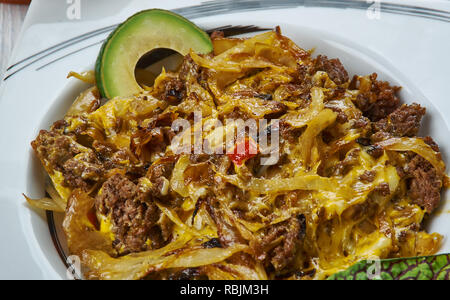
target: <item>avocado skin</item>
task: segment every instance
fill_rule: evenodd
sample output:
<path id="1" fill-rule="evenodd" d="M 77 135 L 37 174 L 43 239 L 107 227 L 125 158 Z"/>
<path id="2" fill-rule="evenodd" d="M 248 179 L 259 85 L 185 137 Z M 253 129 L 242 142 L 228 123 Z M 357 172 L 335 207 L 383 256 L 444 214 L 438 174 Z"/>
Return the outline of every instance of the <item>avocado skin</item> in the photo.
<path id="1" fill-rule="evenodd" d="M 108 95 L 103 84 L 101 73 L 102 59 L 106 46 L 107 42 L 112 36 L 114 32 L 109 35 L 107 39 L 103 44 L 100 51 L 95 64 L 95 75 L 97 87 L 100 93 L 103 98 L 108 98 Z"/>
<path id="2" fill-rule="evenodd" d="M 126 26 L 135 19 L 143 15 L 148 14 L 151 16 L 155 14 L 159 14 L 165 16 L 170 22 L 170 18 L 174 18 L 172 20 L 178 19 L 178 21 L 181 21 L 187 25 L 192 27 L 199 35 L 204 42 L 203 47 L 208 50 L 201 53 L 206 54 L 213 51 L 213 46 L 208 34 L 200 28 L 185 18 L 172 12 L 166 10 L 158 9 L 149 9 L 137 13 L 129 18 L 124 22 L 117 27 L 107 38 L 103 44 L 101 48 L 95 64 L 95 70 L 97 86 L 103 98 L 111 99 L 117 96 L 124 96 L 122 95 L 115 95 L 109 91 L 108 84 L 105 80 L 103 74 L 104 60 L 109 47 L 114 43 L 115 38 L 120 32 L 123 27 Z M 149 47 L 148 52 L 149 52 L 155 48 Z M 176 48 L 172 50 L 178 51 Z"/>

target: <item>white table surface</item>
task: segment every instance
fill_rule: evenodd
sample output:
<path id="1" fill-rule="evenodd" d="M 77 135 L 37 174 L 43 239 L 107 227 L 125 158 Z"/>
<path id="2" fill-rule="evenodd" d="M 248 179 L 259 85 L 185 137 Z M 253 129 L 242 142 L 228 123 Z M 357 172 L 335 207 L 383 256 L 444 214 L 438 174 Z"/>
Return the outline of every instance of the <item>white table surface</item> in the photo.
<path id="1" fill-rule="evenodd" d="M 21 29 L 28 7 L 27 5 L 23 5 L 7 4 L 0 3 L 0 77 L 1 79 L 6 67 L 9 62 L 9 58 Z"/>

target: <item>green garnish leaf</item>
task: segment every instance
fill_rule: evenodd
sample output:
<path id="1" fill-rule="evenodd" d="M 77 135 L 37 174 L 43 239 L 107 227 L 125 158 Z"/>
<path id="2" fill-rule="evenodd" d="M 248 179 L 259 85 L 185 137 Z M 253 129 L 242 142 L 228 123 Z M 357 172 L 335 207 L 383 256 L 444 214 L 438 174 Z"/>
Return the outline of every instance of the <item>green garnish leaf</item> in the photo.
<path id="1" fill-rule="evenodd" d="M 364 260 L 354 265 L 345 271 L 335 274 L 328 278 L 328 280 L 450 280 L 450 254 L 443 254 L 443 255 L 409 258 L 388 259 L 376 261 L 377 260 Z"/>

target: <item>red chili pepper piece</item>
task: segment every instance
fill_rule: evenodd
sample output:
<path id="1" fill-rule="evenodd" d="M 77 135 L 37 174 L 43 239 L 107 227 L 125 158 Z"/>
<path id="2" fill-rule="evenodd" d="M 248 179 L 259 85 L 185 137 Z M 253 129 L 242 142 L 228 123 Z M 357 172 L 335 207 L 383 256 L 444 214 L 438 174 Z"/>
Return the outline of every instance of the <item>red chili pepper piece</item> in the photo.
<path id="1" fill-rule="evenodd" d="M 251 139 L 245 137 L 245 141 L 240 143 L 241 144 L 236 144 L 234 150 L 232 154 L 228 154 L 229 158 L 238 166 L 242 165 L 245 161 L 257 155 L 258 151 L 258 147 L 256 143 Z M 238 147 L 244 143 L 244 147 Z"/>

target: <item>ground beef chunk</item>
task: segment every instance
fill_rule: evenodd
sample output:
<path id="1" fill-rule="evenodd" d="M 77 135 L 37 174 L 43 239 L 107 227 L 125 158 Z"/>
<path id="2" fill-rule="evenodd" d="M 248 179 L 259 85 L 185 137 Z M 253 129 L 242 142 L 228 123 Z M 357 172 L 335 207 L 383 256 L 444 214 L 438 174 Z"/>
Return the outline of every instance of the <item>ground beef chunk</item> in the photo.
<path id="1" fill-rule="evenodd" d="M 374 191 L 379 193 L 379 194 L 383 196 L 387 196 L 390 195 L 390 188 L 388 183 L 384 182 L 375 187 Z"/>
<path id="2" fill-rule="evenodd" d="M 390 114 L 388 117 L 381 120 L 373 124 L 374 130 L 388 133 L 393 136 L 398 137 L 406 136 L 411 137 L 417 135 L 419 130 L 421 121 L 423 116 L 425 115 L 426 109 L 417 104 L 413 104 L 411 105 L 403 105 Z"/>
<path id="3" fill-rule="evenodd" d="M 31 143 L 34 150 L 46 168 L 58 171 L 62 173 L 65 179 L 64 184 L 69 187 L 74 188 L 80 188 L 86 190 L 91 186 L 91 183 L 97 181 L 102 176 L 104 169 L 97 157 L 92 150 L 87 150 L 69 137 L 58 132 L 54 131 L 48 131 L 42 130 L 36 140 Z"/>
<path id="4" fill-rule="evenodd" d="M 339 86 L 335 88 L 330 88 L 327 93 L 327 91 L 325 91 L 325 94 L 330 101 L 335 100 L 341 100 L 345 98 L 346 90 L 347 92 L 346 88 Z"/>
<path id="5" fill-rule="evenodd" d="M 85 152 L 87 153 L 78 154 L 77 156 L 66 161 L 63 166 L 63 174 L 67 185 L 73 188 L 82 188 L 86 190 L 89 186 L 88 181 L 94 181 L 96 182 L 100 180 L 103 173 L 104 173 L 104 169 L 100 162 L 93 152 Z"/>
<path id="6" fill-rule="evenodd" d="M 179 78 L 182 82 L 190 81 L 193 80 L 197 80 L 200 75 L 201 70 L 200 66 L 196 64 L 189 54 L 188 54 L 184 59 L 180 69 Z"/>
<path id="7" fill-rule="evenodd" d="M 384 148 L 378 145 L 371 145 L 366 148 L 366 152 L 370 154 L 372 157 L 377 158 L 381 157 L 384 153 Z"/>
<path id="8" fill-rule="evenodd" d="M 313 66 L 314 73 L 318 71 L 323 71 L 327 73 L 330 79 L 338 85 L 345 83 L 349 81 L 349 76 L 347 72 L 342 64 L 339 59 L 328 59 L 328 56 L 319 55 L 313 62 L 314 68 Z"/>
<path id="9" fill-rule="evenodd" d="M 96 208 L 102 215 L 111 215 L 111 219 L 113 227 L 112 231 L 117 239 L 112 243 L 116 250 L 122 254 L 160 248 L 164 245 L 160 229 L 156 224 L 160 217 L 161 213 L 152 200 L 150 195 L 144 192 L 136 185 L 124 176 L 119 174 L 116 174 L 106 181 L 102 188 L 102 192 L 96 197 Z"/>
<path id="10" fill-rule="evenodd" d="M 96 140 L 92 143 L 92 147 L 95 151 L 97 155 L 103 162 L 107 162 L 109 160 L 108 158 L 112 156 L 116 151 L 117 153 L 117 147 L 111 143 L 103 142 Z"/>
<path id="11" fill-rule="evenodd" d="M 353 128 L 363 128 L 369 125 L 370 123 L 370 122 L 367 118 L 362 116 L 362 117 L 353 120 Z"/>
<path id="12" fill-rule="evenodd" d="M 279 274 L 284 269 L 285 269 L 294 262 L 296 254 L 298 253 L 301 243 L 304 238 L 306 230 L 306 219 L 304 215 L 300 215 L 297 217 L 293 217 L 287 221 L 272 226 L 265 232 L 260 241 L 259 246 L 262 252 L 258 257 L 259 260 L 265 261 L 270 263 Z M 277 240 L 281 238 L 283 239 L 281 241 Z"/>
<path id="13" fill-rule="evenodd" d="M 373 133 L 370 138 L 371 143 L 376 144 L 380 142 L 388 139 L 392 137 L 393 136 L 389 133 L 384 131 L 379 131 L 374 133 Z"/>
<path id="14" fill-rule="evenodd" d="M 59 171 L 62 171 L 63 167 L 62 167 L 65 162 L 80 152 L 79 150 L 72 146 L 72 142 L 70 138 L 61 134 L 54 132 L 42 130 L 39 134 L 35 141 L 34 140 L 31 144 L 36 153 L 41 160 L 43 160 L 44 164 L 50 167 Z"/>
<path id="15" fill-rule="evenodd" d="M 344 113 L 346 112 L 340 111 L 335 111 L 338 113 L 337 118 L 338 119 L 336 119 L 339 124 L 343 124 L 347 122 L 348 120 L 348 118 L 346 114 Z"/>
<path id="16" fill-rule="evenodd" d="M 103 165 L 106 170 L 116 169 L 125 169 L 127 174 L 127 175 L 131 175 L 136 179 L 140 178 L 145 176 L 147 169 L 143 166 L 142 166 L 133 153 L 125 149 L 118 150 L 116 146 L 112 144 L 105 142 L 96 141 L 93 142 L 92 147 L 94 150 L 96 155 L 99 159 Z M 132 163 L 130 165 L 125 167 L 123 164 L 123 161 L 129 161 Z"/>
<path id="17" fill-rule="evenodd" d="M 358 178 L 365 183 L 369 183 L 374 181 L 376 174 L 376 172 L 374 171 L 366 171 Z"/>
<path id="18" fill-rule="evenodd" d="M 52 128 L 52 131 L 58 131 L 56 132 L 62 131 L 66 130 L 65 129 L 69 124 L 64 120 L 59 120 L 55 122 L 54 122 L 51 128 Z"/>
<path id="19" fill-rule="evenodd" d="M 424 142 L 428 145 L 436 152 L 438 152 L 438 155 L 441 160 L 441 158 L 440 149 L 437 143 L 429 136 L 423 138 Z"/>
<path id="20" fill-rule="evenodd" d="M 408 182 L 408 193 L 413 202 L 425 208 L 430 214 L 439 205 L 440 199 L 440 193 L 443 183 L 443 178 L 439 175 L 434 167 L 425 159 L 418 155 L 413 155 L 406 167 L 401 171 L 402 175 L 409 177 Z M 432 147 L 435 151 L 439 151 L 439 148 L 436 144 L 430 137 L 427 137 L 423 140 Z"/>
<path id="21" fill-rule="evenodd" d="M 325 104 L 325 108 L 326 108 L 330 109 L 336 113 L 337 113 L 337 116 L 336 121 L 341 124 L 342 124 L 346 123 L 349 119 L 347 115 L 344 110 L 340 107 L 340 101 L 330 101 Z"/>
<path id="22" fill-rule="evenodd" d="M 436 171 L 428 161 L 419 156 L 417 156 L 410 161 L 407 168 L 408 174 L 412 176 L 412 178 L 409 183 L 409 195 L 415 203 L 425 208 L 430 213 L 439 205 L 440 199 L 440 191 L 442 187 L 442 179 L 438 176 Z"/>
<path id="23" fill-rule="evenodd" d="M 358 163 L 358 159 L 360 154 L 361 149 L 355 148 L 348 152 L 345 158 L 345 159 L 340 162 L 335 166 L 334 175 L 344 175 L 348 173 L 350 169 L 351 168 L 356 164 Z"/>
<path id="24" fill-rule="evenodd" d="M 363 113 L 367 117 L 373 122 L 379 121 L 387 116 L 398 108 L 400 104 L 400 100 L 397 95 L 397 93 L 400 89 L 400 87 L 393 87 L 387 82 L 381 81 L 377 81 L 377 74 L 375 73 L 368 78 L 370 81 L 370 86 L 368 89 L 366 84 L 361 84 L 361 81 L 367 79 L 362 79 L 355 76 L 350 84 L 350 88 L 356 88 L 357 83 L 359 80 L 361 93 L 357 97 L 355 104 Z"/>

